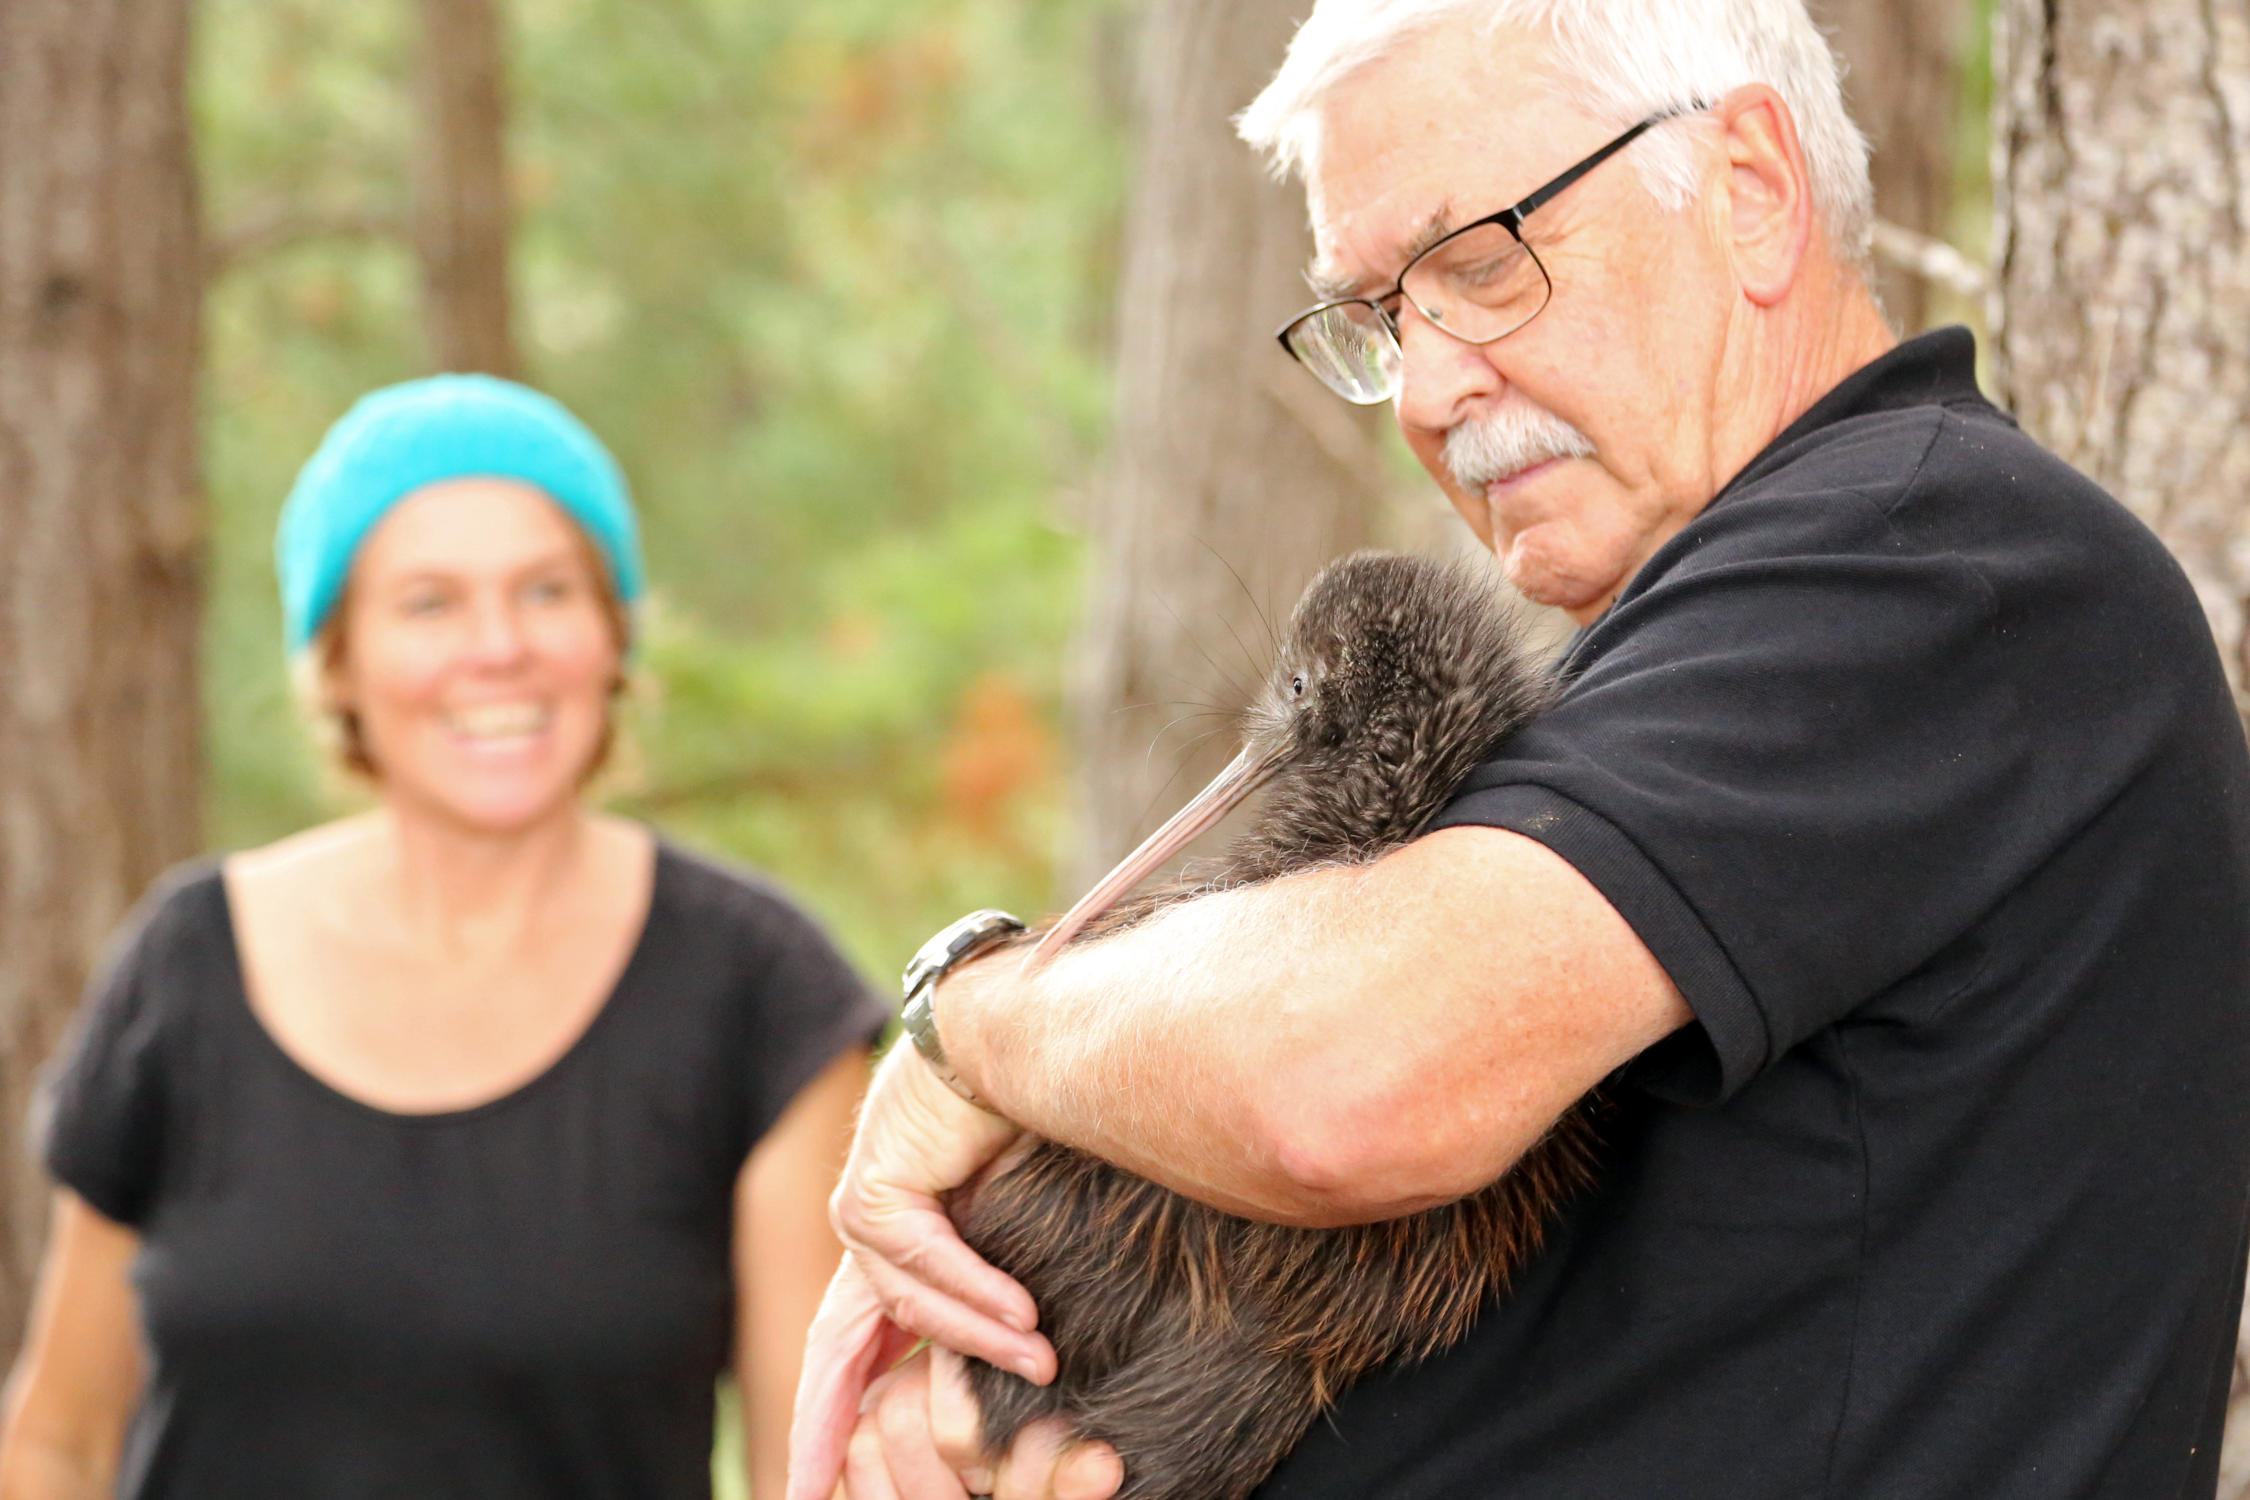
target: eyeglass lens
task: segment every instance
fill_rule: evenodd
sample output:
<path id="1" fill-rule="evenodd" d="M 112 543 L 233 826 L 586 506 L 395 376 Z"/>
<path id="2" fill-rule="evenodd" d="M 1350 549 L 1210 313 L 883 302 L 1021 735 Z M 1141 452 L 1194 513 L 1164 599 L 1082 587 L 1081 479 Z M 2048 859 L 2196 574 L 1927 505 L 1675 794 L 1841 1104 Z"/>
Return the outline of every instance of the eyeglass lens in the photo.
<path id="1" fill-rule="evenodd" d="M 1514 331 L 1543 309 L 1550 287 L 1541 267 L 1516 236 L 1499 224 L 1475 226 L 1441 242 L 1407 268 L 1401 288 L 1427 320 L 1457 337 L 1476 344 L 1491 341 Z"/>
<path id="2" fill-rule="evenodd" d="M 1373 404 L 1387 399 L 1394 388 L 1402 351 L 1386 319 L 1368 302 L 1349 302 L 1323 309 L 1292 324 L 1286 335 L 1293 354 L 1316 376 L 1332 390 L 1357 404 Z"/>
<path id="3" fill-rule="evenodd" d="M 1430 323 L 1469 343 L 1486 343 L 1516 331 L 1544 309 L 1552 287 L 1537 258 L 1507 228 L 1494 224 L 1473 227 L 1441 242 L 1408 267 L 1400 286 Z M 1322 309 L 1291 325 L 1285 336 L 1293 354 L 1330 389 L 1357 404 L 1374 404 L 1389 398 L 1396 390 L 1403 355 L 1392 324 L 1372 304 L 1354 301 Z"/>

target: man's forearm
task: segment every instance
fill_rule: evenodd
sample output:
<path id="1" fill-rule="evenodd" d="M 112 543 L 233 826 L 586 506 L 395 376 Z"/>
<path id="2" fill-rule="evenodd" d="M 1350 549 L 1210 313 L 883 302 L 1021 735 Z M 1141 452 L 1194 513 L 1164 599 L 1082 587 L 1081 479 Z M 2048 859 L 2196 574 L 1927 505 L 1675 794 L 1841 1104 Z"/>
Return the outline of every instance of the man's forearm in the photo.
<path id="1" fill-rule="evenodd" d="M 1045 970 L 1026 977 L 1008 953 L 968 967 L 941 988 L 937 1013 L 950 1050 L 970 1085 L 1029 1130 L 1091 1151 L 1199 1199 L 1253 1215 L 1303 1223 L 1350 1222 L 1415 1210 L 1472 1190 L 1503 1170 L 1599 1076 L 1686 1018 L 1669 983 L 1607 904 L 1547 850 L 1493 830 L 1461 830 L 1427 839 L 1373 866 L 1326 869 L 1183 903 L 1129 931 L 1067 950 Z"/>
<path id="2" fill-rule="evenodd" d="M 1169 1185 L 1237 1211 L 1297 1217 L 1292 1129 L 1279 1106 L 1289 1093 L 1284 1076 L 1299 1058 L 1292 1037 L 1314 997 L 1286 955 L 1303 952 L 1343 885 L 1363 879 L 1363 871 L 1327 871 L 1291 884 L 1281 901 L 1270 887 L 1215 894 L 1182 904 L 1129 931 L 1068 949 L 1044 970 L 1024 976 L 1014 955 L 1002 954 L 949 981 L 939 998 L 940 1022 L 966 1078 L 1004 1113 L 1041 1135 L 1082 1147 Z M 1317 961 L 1340 968 L 1349 960 L 1350 948 L 1329 931 Z"/>

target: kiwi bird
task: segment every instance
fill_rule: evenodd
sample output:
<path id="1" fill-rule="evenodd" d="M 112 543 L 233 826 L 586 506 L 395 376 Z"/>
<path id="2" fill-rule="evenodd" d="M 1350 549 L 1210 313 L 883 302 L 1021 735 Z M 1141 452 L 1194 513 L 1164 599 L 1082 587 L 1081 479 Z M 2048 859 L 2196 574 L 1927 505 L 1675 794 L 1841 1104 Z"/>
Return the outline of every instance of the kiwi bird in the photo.
<path id="1" fill-rule="evenodd" d="M 1060 1361 L 1057 1380 L 1043 1388 L 978 1361 L 970 1366 L 988 1450 L 999 1455 L 1026 1422 L 1051 1415 L 1118 1449 L 1126 1476 L 1118 1500 L 1237 1500 L 1259 1484 L 1345 1386 L 1378 1365 L 1424 1358 L 1456 1340 L 1539 1242 L 1556 1206 L 1591 1179 L 1595 1139 L 1582 1103 L 1497 1182 L 1453 1204 L 1391 1221 L 1330 1230 L 1244 1220 L 1188 1199 L 1072 1148 L 1040 1141 L 955 1193 L 948 1206 L 967 1243 L 1030 1290 Z M 1489 578 L 1462 566 L 1396 554 L 1355 553 L 1316 576 L 1293 612 L 1271 671 L 1245 718 L 1242 751 L 1228 768 L 1039 938 L 1032 964 L 1084 933 L 1113 931 L 1195 892 L 1259 882 L 1318 865 L 1370 861 L 1414 838 L 1475 766 L 1550 702 L 1554 687 Z M 1252 824 L 1199 880 L 1124 899 L 1171 854 L 1258 790 L 1266 796 Z"/>

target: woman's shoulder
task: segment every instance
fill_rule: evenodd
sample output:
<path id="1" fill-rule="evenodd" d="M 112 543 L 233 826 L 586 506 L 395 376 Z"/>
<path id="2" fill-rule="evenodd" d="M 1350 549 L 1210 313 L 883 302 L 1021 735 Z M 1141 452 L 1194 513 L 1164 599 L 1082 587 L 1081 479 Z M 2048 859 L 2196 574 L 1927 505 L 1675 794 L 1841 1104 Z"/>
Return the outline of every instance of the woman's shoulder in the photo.
<path id="1" fill-rule="evenodd" d="M 660 838 L 650 917 L 664 929 L 667 947 L 707 973 L 732 972 L 773 1002 L 785 994 L 823 1008 L 834 1006 L 857 1009 L 871 992 L 824 924 L 765 873 Z"/>
<path id="2" fill-rule="evenodd" d="M 113 979 L 122 970 L 163 969 L 190 951 L 205 951 L 228 935 L 222 856 L 207 854 L 170 867 L 153 881 L 112 938 L 101 970 Z"/>
<path id="3" fill-rule="evenodd" d="M 711 1017 L 733 1043 L 724 1052 L 730 1091 L 747 1084 L 744 1150 L 764 1132 L 809 1079 L 847 1049 L 866 1044 L 882 1027 L 890 1010 L 822 926 L 766 874 L 660 839 L 651 923 L 659 923 L 668 979 L 708 996 L 707 1006 L 682 1010 Z"/>
<path id="4" fill-rule="evenodd" d="M 297 951 L 319 933 L 341 928 L 349 930 L 366 919 L 364 886 L 370 842 L 378 835 L 375 816 L 364 814 L 317 825 L 269 843 L 228 854 L 219 867 L 223 909 L 234 949 L 244 967 L 256 974 L 276 962 L 276 954 Z"/>
<path id="5" fill-rule="evenodd" d="M 677 916 L 748 939 L 789 940 L 812 934 L 828 941 L 820 923 L 766 873 L 705 852 L 689 849 L 660 834 L 657 838 L 657 879 L 652 901 Z"/>
<path id="6" fill-rule="evenodd" d="M 194 1013 L 207 995 L 225 984 L 232 969 L 232 946 L 219 857 L 206 856 L 175 865 L 153 881 L 130 915 L 115 930 L 88 982 L 83 1003 L 72 1021 L 72 1041 L 58 1051 L 56 1066 L 61 1067 L 74 1052 L 106 1053 L 126 1045 L 143 1054 L 176 1034 L 178 1022 Z"/>
<path id="7" fill-rule="evenodd" d="M 372 834 L 374 821 L 371 815 L 358 815 L 320 824 L 288 835 L 264 845 L 230 853 L 212 864 L 230 891 L 304 888 L 323 884 L 339 866 L 352 860 Z"/>

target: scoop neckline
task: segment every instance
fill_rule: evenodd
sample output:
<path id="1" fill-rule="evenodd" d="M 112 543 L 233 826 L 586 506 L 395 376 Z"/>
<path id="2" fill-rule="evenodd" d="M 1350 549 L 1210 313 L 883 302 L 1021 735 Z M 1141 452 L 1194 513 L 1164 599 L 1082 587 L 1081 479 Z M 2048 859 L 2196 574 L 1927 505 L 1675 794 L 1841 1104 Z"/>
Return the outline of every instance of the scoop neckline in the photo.
<path id="1" fill-rule="evenodd" d="M 366 1118 L 404 1127 L 444 1126 L 463 1123 L 501 1112 L 546 1089 L 552 1080 L 568 1071 L 610 1022 L 652 954 L 652 938 L 666 887 L 672 876 L 673 853 L 663 838 L 655 837 L 652 877 L 646 911 L 627 957 L 598 1007 L 567 1045 L 536 1073 L 490 1098 L 460 1107 L 428 1111 L 393 1111 L 339 1087 L 303 1062 L 269 1029 L 250 998 L 233 905 L 221 860 L 215 863 L 210 876 L 217 906 L 230 1010 L 246 1023 L 260 1045 L 286 1072 L 317 1095 Z"/>

